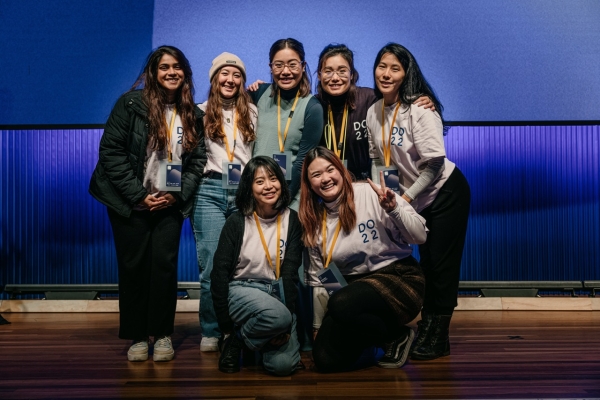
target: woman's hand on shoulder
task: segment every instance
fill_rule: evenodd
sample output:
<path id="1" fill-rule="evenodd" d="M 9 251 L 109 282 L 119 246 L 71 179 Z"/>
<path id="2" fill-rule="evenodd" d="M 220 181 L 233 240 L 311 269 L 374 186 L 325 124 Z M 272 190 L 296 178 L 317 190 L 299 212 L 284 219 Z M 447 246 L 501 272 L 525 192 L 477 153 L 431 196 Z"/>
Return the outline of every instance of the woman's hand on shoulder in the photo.
<path id="1" fill-rule="evenodd" d="M 383 171 L 380 171 L 380 179 L 381 187 L 377 186 L 374 182 L 369 179 L 367 179 L 371 187 L 375 192 L 377 194 L 380 206 L 387 212 L 392 211 L 397 205 L 395 193 L 391 190 L 385 186 L 385 182 L 383 174 Z"/>
<path id="2" fill-rule="evenodd" d="M 261 80 L 256 80 L 256 81 L 247 86 L 247 90 L 253 92 L 257 91 L 259 88 L 259 86 L 265 82 Z"/>
<path id="3" fill-rule="evenodd" d="M 414 101 L 413 104 L 419 107 L 421 107 L 425 109 L 429 109 L 432 111 L 436 111 L 435 105 L 433 101 L 427 96 L 421 96 Z"/>

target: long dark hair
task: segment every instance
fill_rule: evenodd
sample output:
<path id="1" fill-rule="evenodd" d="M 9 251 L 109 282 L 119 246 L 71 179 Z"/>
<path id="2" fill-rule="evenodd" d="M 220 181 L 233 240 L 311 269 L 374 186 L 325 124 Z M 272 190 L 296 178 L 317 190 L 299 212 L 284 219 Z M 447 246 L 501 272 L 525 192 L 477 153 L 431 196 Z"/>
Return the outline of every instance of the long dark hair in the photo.
<path id="1" fill-rule="evenodd" d="M 175 105 L 182 122 L 183 130 L 183 146 L 186 151 L 190 151 L 198 145 L 198 137 L 195 128 L 196 122 L 194 96 L 194 87 L 192 77 L 192 72 L 189 62 L 182 51 L 172 46 L 160 46 L 149 55 L 142 72 L 130 90 L 135 90 L 143 84 L 142 95 L 143 101 L 148 109 L 148 132 L 150 147 L 156 150 L 163 150 L 167 143 L 167 132 L 165 110 L 168 103 L 168 95 L 157 79 L 158 68 L 161 58 L 165 55 L 169 55 L 176 59 L 184 73 L 184 81 L 175 98 Z"/>
<path id="2" fill-rule="evenodd" d="M 378 53 L 375 60 L 373 68 L 373 76 L 374 82 L 377 82 L 375 75 L 377 67 L 384 55 L 388 53 L 394 55 L 398 60 L 402 66 L 405 72 L 405 77 L 399 89 L 399 98 L 402 103 L 411 104 L 420 96 L 428 96 L 434 104 L 437 111 L 442 118 L 443 106 L 435 94 L 432 88 L 425 78 L 419 67 L 417 62 L 408 49 L 401 45 L 396 43 L 387 43 Z M 375 94 L 381 99 L 382 95 L 375 83 Z"/>
<path id="3" fill-rule="evenodd" d="M 256 208 L 256 201 L 254 197 L 252 188 L 256 171 L 261 168 L 265 170 L 269 176 L 275 175 L 281 186 L 281 195 L 273 208 L 279 212 L 289 205 L 291 197 L 285 178 L 280 166 L 272 158 L 264 156 L 256 156 L 247 163 L 242 173 L 239 186 L 236 195 L 236 205 L 242 214 L 246 216 L 252 215 Z"/>
<path id="4" fill-rule="evenodd" d="M 311 92 L 311 88 L 310 71 L 308 65 L 305 60 L 305 53 L 303 44 L 297 40 L 292 38 L 285 39 L 280 39 L 273 43 L 269 52 L 269 63 L 272 64 L 275 54 L 281 50 L 288 48 L 297 53 L 301 62 L 305 68 L 303 72 L 302 80 L 299 84 L 299 89 L 300 97 L 307 97 Z M 273 81 L 273 90 L 272 95 L 277 92 L 277 84 Z"/>
<path id="5" fill-rule="evenodd" d="M 205 135 L 209 137 L 212 141 L 221 142 L 224 135 L 222 128 L 222 104 L 218 81 L 220 72 L 222 67 L 212 77 L 209 92 L 206 110 L 205 125 Z M 244 74 L 241 74 L 241 85 L 235 97 L 235 108 L 239 118 L 236 123 L 243 141 L 246 143 L 252 142 L 256 139 L 255 128 L 251 119 L 251 115 L 254 111 L 248 106 L 253 103 L 245 89 L 245 83 Z"/>
<path id="6" fill-rule="evenodd" d="M 339 171 L 342 178 L 342 187 L 339 199 L 339 219 L 341 222 L 341 227 L 345 233 L 349 233 L 354 227 L 356 223 L 356 215 L 354 199 L 354 190 L 352 184 L 352 178 L 349 172 L 343 165 L 339 158 L 333 152 L 322 146 L 319 146 L 308 151 L 304 159 L 302 170 L 300 203 L 299 212 L 299 218 L 303 228 L 302 238 L 306 247 L 314 247 L 317 241 L 325 207 L 321 198 L 312 190 L 308 173 L 308 168 L 313 161 L 318 158 L 322 158 L 329 162 Z"/>
<path id="7" fill-rule="evenodd" d="M 326 60 L 334 56 L 341 56 L 349 65 L 351 74 L 349 91 L 347 92 L 346 103 L 353 109 L 355 109 L 356 95 L 356 84 L 359 78 L 359 74 L 354 65 L 354 54 L 345 44 L 333 44 L 333 43 L 326 46 L 319 55 L 318 68 L 318 72 L 320 73 Z M 319 79 L 316 86 L 316 90 L 320 97 L 326 104 L 330 103 L 332 97 L 322 88 L 321 79 Z"/>

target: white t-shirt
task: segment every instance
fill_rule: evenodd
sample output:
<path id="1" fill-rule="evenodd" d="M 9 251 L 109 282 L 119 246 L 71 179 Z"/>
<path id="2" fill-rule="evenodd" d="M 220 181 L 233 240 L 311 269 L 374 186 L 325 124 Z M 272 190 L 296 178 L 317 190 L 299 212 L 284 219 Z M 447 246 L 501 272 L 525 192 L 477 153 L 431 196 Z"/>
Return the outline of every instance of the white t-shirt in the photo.
<path id="1" fill-rule="evenodd" d="M 439 114 L 415 105 L 401 105 L 396 116 L 396 120 L 392 121 L 396 104 L 385 107 L 385 139 L 387 144 L 390 126 L 394 125 L 391 140 L 391 166 L 395 166 L 399 169 L 400 187 L 400 193 L 403 193 L 414 184 L 421 172 L 427 165 L 427 161 L 433 158 L 446 156 L 443 135 L 443 125 Z M 369 133 L 370 157 L 379 160 L 380 165 L 384 165 L 381 116 L 383 100 L 378 100 L 367 112 L 367 126 Z M 421 211 L 432 203 L 440 189 L 454 170 L 455 164 L 445 158 L 444 167 L 431 185 L 423 190 L 411 204 L 417 211 Z M 379 181 L 379 176 L 373 176 L 374 181 Z"/>
<path id="2" fill-rule="evenodd" d="M 425 225 L 425 219 L 420 216 L 410 204 L 396 194 L 397 207 L 389 213 L 385 212 L 379 203 L 377 195 L 368 183 L 359 182 L 353 183 L 356 217 L 356 225 L 348 235 L 341 229 L 331 259 L 344 275 L 352 275 L 373 272 L 385 267 L 398 260 L 410 256 L 412 252 L 410 245 L 424 243 L 428 231 Z M 317 245 L 308 249 L 310 260 L 309 274 L 311 286 L 321 286 L 316 274 L 323 267 L 324 261 L 322 255 L 322 233 L 319 229 Z M 327 209 L 327 252 L 329 252 L 338 220 L 338 206 L 335 202 L 331 204 L 326 203 Z"/>
<path id="3" fill-rule="evenodd" d="M 205 135 L 205 141 L 207 156 L 207 162 L 205 166 L 204 173 L 213 172 L 222 173 L 222 163 L 224 160 L 229 161 L 224 141 L 219 142 L 215 142 Z M 245 143 L 238 129 L 236 143 L 234 151 L 234 162 L 240 163 L 243 169 L 252 156 L 254 142 Z M 223 128 L 227 137 L 229 145 L 229 150 L 233 149 L 234 143 L 233 136 L 235 108 L 227 110 L 222 109 L 223 123 Z M 257 109 L 253 104 L 249 104 L 251 120 L 254 130 L 257 125 Z M 202 110 L 206 112 L 207 101 L 197 106 Z"/>
<path id="4" fill-rule="evenodd" d="M 233 275 L 233 280 L 255 279 L 268 281 L 275 280 L 275 272 L 268 263 L 266 255 L 255 220 L 253 215 L 245 217 L 245 229 L 239 259 Z M 285 208 L 281 214 L 280 243 L 276 244 L 277 240 L 277 216 L 269 219 L 263 219 L 259 217 L 262 231 L 269 250 L 273 267 L 276 268 L 276 257 L 279 257 L 282 263 L 285 254 L 285 250 L 287 246 L 287 237 L 290 212 L 289 208 Z"/>

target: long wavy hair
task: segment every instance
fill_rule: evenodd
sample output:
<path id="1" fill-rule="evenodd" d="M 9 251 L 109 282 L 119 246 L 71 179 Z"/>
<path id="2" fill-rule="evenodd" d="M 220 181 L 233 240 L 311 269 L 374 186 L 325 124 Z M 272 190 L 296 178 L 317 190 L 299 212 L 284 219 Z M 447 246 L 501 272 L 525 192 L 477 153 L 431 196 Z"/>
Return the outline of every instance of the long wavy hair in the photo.
<path id="1" fill-rule="evenodd" d="M 299 84 L 299 89 L 300 97 L 305 97 L 311 94 L 311 84 L 309 67 L 305 59 L 305 51 L 302 43 L 295 39 L 291 38 L 281 39 L 274 42 L 269 51 L 269 64 L 271 64 L 277 52 L 286 48 L 290 49 L 297 53 L 303 66 L 305 67 L 302 78 Z M 278 90 L 277 84 L 273 81 L 273 86 L 272 97 Z"/>
<path id="2" fill-rule="evenodd" d="M 222 142 L 225 135 L 222 129 L 222 113 L 223 107 L 219 85 L 219 75 L 222 67 L 212 76 L 208 97 L 205 121 L 205 135 L 215 142 Z M 245 84 L 244 73 L 242 75 L 240 88 L 235 96 L 235 109 L 238 115 L 236 122 L 239 132 L 245 143 L 253 142 L 256 138 L 255 127 L 252 122 L 251 115 L 254 111 L 248 106 L 252 103 L 248 94 L 245 89 Z"/>
<path id="3" fill-rule="evenodd" d="M 351 75 L 349 88 L 347 92 L 346 102 L 350 108 L 355 109 L 356 95 L 356 84 L 359 78 L 359 74 L 354 65 L 354 54 L 345 44 L 333 44 L 333 43 L 326 46 L 319 55 L 318 68 L 319 73 L 321 72 L 326 61 L 328 58 L 336 56 L 340 56 L 349 64 Z M 325 104 L 330 104 L 332 97 L 323 89 L 320 76 L 316 86 L 316 91 Z"/>
<path id="4" fill-rule="evenodd" d="M 405 77 L 399 88 L 399 98 L 402 103 L 407 104 L 411 104 L 418 98 L 422 96 L 428 96 L 434 104 L 437 112 L 442 117 L 443 106 L 435 94 L 432 88 L 423 75 L 416 60 L 409 50 L 397 43 L 387 43 L 378 53 L 375 60 L 373 68 L 373 76 L 374 82 L 377 82 L 375 75 L 377 68 L 383 56 L 388 53 L 394 55 L 398 60 L 402 66 L 405 72 Z M 382 94 L 379 90 L 376 83 L 374 89 L 377 96 L 381 98 Z"/>
<path id="5" fill-rule="evenodd" d="M 325 205 L 321 197 L 312 190 L 308 169 L 311 163 L 318 158 L 322 158 L 329 162 L 339 171 L 342 178 L 342 186 L 340 194 L 338 198 L 339 208 L 339 218 L 341 222 L 341 228 L 345 233 L 349 233 L 356 225 L 356 215 L 354 199 L 354 190 L 352 184 L 352 177 L 340 160 L 333 152 L 322 146 L 319 146 L 310 150 L 305 156 L 302 169 L 301 184 L 301 191 L 299 211 L 299 218 L 303 227 L 303 233 L 302 238 L 306 247 L 312 247 L 316 246 L 322 224 L 323 213 L 325 212 Z"/>
<path id="6" fill-rule="evenodd" d="M 252 188 L 256 171 L 261 168 L 265 170 L 269 176 L 275 175 L 279 182 L 281 187 L 281 195 L 273 207 L 276 211 L 281 211 L 290 204 L 291 196 L 285 180 L 285 177 L 280 167 L 271 157 L 261 156 L 257 156 L 249 160 L 244 169 L 241 176 L 240 181 L 235 200 L 236 206 L 241 213 L 245 216 L 250 216 L 256 209 L 256 202 Z"/>
<path id="7" fill-rule="evenodd" d="M 167 129 L 165 111 L 168 103 L 168 95 L 157 79 L 158 69 L 160 61 L 164 55 L 169 55 L 176 59 L 184 73 L 183 83 L 175 97 L 175 105 L 182 122 L 183 130 L 183 147 L 186 151 L 190 151 L 197 146 L 199 140 L 196 130 L 196 122 L 194 96 L 194 87 L 192 77 L 192 72 L 189 62 L 181 50 L 172 46 L 160 46 L 149 55 L 142 72 L 130 90 L 135 90 L 142 86 L 142 99 L 148 110 L 148 128 L 149 144 L 153 150 L 163 150 L 167 143 Z"/>

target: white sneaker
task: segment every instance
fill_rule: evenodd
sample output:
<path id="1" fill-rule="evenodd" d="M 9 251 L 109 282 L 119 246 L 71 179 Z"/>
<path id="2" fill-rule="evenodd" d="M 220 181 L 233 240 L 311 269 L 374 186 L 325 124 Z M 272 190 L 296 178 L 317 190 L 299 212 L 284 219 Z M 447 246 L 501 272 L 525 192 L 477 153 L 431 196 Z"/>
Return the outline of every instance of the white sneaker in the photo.
<path id="1" fill-rule="evenodd" d="M 216 337 L 202 337 L 200 345 L 200 351 L 205 352 L 215 352 L 219 350 L 218 345 L 218 341 L 220 340 Z"/>
<path id="2" fill-rule="evenodd" d="M 155 341 L 154 348 L 153 359 L 155 362 L 168 361 L 172 360 L 174 357 L 174 351 L 171 340 L 170 336 L 165 336 Z"/>
<path id="3" fill-rule="evenodd" d="M 130 347 L 127 353 L 128 361 L 146 361 L 148 358 L 148 348 L 149 348 L 147 339 L 142 341 L 137 341 L 132 345 Z"/>

